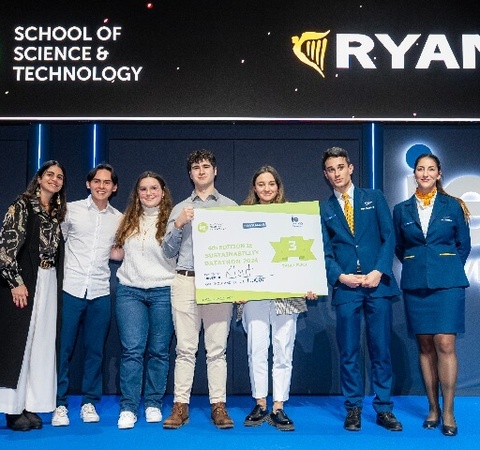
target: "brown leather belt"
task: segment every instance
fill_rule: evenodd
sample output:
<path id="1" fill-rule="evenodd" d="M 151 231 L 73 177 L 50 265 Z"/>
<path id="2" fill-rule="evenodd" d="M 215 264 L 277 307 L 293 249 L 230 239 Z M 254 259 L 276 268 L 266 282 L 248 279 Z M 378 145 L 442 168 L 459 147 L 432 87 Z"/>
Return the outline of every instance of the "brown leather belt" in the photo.
<path id="1" fill-rule="evenodd" d="M 181 275 L 189 277 L 193 277 L 195 276 L 195 272 L 194 271 L 184 270 L 177 270 L 176 273 Z"/>

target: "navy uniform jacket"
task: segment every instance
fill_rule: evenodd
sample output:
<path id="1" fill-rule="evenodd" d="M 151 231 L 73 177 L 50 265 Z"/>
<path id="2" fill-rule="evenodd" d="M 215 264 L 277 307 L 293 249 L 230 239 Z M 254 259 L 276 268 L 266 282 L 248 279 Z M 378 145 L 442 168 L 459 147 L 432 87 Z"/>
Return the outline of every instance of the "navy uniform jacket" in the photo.
<path id="1" fill-rule="evenodd" d="M 402 265 L 401 288 L 409 290 L 430 288 L 434 289 L 458 287 L 468 287 L 469 283 L 464 270 L 464 266 L 471 249 L 469 226 L 465 219 L 463 211 L 458 201 L 451 197 L 437 193 L 434 203 L 426 238 L 423 233 L 418 212 L 415 196 L 395 206 L 393 215 L 396 239 L 395 252 Z"/>
<path id="2" fill-rule="evenodd" d="M 332 304 L 337 305 L 352 302 L 359 299 L 355 290 L 338 281 L 339 276 L 343 273 L 348 274 L 357 272 L 357 260 L 362 274 L 367 274 L 375 269 L 383 273 L 380 283 L 377 288 L 370 289 L 371 297 L 393 297 L 401 294 L 392 271 L 395 242 L 391 213 L 383 194 L 380 190 L 364 189 L 355 187 L 354 194 L 354 213 L 355 235 L 351 233 L 341 206 L 334 195 L 321 204 L 321 218 L 327 277 L 329 284 L 333 287 Z"/>

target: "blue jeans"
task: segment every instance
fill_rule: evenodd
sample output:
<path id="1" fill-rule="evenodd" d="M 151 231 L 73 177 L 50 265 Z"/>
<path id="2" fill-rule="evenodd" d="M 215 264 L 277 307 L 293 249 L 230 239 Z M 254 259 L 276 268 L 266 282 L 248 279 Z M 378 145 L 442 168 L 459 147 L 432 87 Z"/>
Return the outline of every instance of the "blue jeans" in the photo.
<path id="1" fill-rule="evenodd" d="M 111 305 L 110 296 L 103 296 L 91 300 L 75 297 L 63 291 L 62 326 L 60 337 L 60 345 L 57 384 L 57 406 L 68 406 L 69 372 L 69 365 L 75 345 L 80 326 L 83 325 L 83 343 L 84 353 L 82 387 L 82 397 L 81 404 L 91 403 L 95 404 L 101 399 L 102 391 L 102 367 L 105 342 L 111 319 Z"/>
<path id="2" fill-rule="evenodd" d="M 146 365 L 144 392 L 145 400 L 145 407 L 161 407 L 166 385 L 169 368 L 169 352 L 173 331 L 170 295 L 170 287 L 164 287 L 144 289 L 125 286 L 119 283 L 117 288 L 116 307 L 116 317 L 122 349 L 122 353 L 120 365 L 120 386 L 121 394 L 120 411 L 130 411 L 137 414 L 142 392 L 143 371 Z"/>

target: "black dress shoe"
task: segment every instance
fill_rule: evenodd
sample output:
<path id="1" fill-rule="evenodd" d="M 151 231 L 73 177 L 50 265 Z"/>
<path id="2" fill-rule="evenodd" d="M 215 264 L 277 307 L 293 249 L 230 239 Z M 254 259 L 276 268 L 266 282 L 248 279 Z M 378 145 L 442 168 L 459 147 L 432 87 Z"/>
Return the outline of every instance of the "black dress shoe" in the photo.
<path id="1" fill-rule="evenodd" d="M 344 422 L 344 429 L 348 431 L 360 431 L 361 427 L 361 415 L 362 409 L 358 407 L 355 407 L 355 408 L 348 410 L 346 418 Z"/>
<path id="2" fill-rule="evenodd" d="M 23 413 L 21 414 L 6 414 L 7 427 L 14 431 L 27 431 L 31 430 L 31 423 Z"/>
<path id="3" fill-rule="evenodd" d="M 283 409 L 278 409 L 276 412 L 272 412 L 269 417 L 270 417 L 270 421 L 271 425 L 275 426 L 278 430 L 283 431 L 294 431 L 294 423 L 289 418 L 286 414 Z"/>
<path id="4" fill-rule="evenodd" d="M 436 419 L 438 420 L 425 420 L 423 423 L 423 428 L 426 429 L 432 430 L 437 428 L 438 427 L 440 423 L 440 419 Z"/>
<path id="5" fill-rule="evenodd" d="M 35 413 L 24 410 L 23 414 L 29 421 L 32 429 L 41 429 L 43 425 L 43 422 L 39 415 Z"/>
<path id="6" fill-rule="evenodd" d="M 257 404 L 253 409 L 246 417 L 244 423 L 245 427 L 254 427 L 262 425 L 265 420 L 267 420 L 269 413 L 267 409 L 262 407 L 262 406 Z"/>
<path id="7" fill-rule="evenodd" d="M 396 418 L 393 413 L 388 411 L 388 412 L 377 413 L 376 423 L 381 426 L 390 431 L 402 431 L 403 429 L 402 425 Z"/>
<path id="8" fill-rule="evenodd" d="M 442 425 L 442 433 L 443 435 L 452 437 L 457 435 L 458 431 L 458 427 L 455 425 L 456 426 L 452 426 Z"/>

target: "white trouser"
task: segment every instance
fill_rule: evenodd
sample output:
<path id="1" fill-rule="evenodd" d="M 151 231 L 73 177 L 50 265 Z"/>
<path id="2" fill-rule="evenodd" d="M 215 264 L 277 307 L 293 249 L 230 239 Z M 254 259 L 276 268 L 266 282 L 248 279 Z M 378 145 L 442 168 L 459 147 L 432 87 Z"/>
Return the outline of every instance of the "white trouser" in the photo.
<path id="1" fill-rule="evenodd" d="M 248 301 L 244 307 L 242 320 L 244 328 L 247 334 L 247 347 L 249 370 L 252 394 L 255 399 L 266 398 L 268 394 L 268 352 L 270 345 L 270 326 L 272 330 L 273 362 L 272 372 L 273 386 L 273 400 L 283 402 L 288 401 L 291 381 L 293 354 L 296 332 L 297 313 L 286 315 L 277 315 L 275 311 L 275 302 L 272 300 Z"/>
<path id="2" fill-rule="evenodd" d="M 33 412 L 50 412 L 54 410 L 56 405 L 56 389 L 57 383 L 56 374 L 55 351 L 57 307 L 57 285 L 55 268 L 45 269 L 38 268 L 37 282 L 31 319 L 20 375 L 16 389 L 0 388 L 0 411 L 10 414 L 21 414 L 24 409 Z"/>

